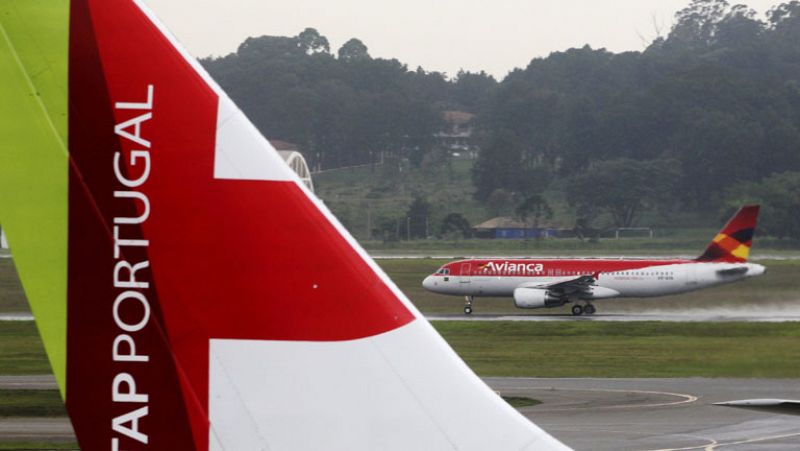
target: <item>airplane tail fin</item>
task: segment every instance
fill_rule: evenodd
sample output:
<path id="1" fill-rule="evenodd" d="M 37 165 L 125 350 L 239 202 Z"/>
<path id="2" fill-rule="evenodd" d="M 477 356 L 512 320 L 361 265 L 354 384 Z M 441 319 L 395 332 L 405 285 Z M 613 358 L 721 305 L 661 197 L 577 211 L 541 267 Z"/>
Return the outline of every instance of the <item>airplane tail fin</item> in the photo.
<path id="1" fill-rule="evenodd" d="M 464 363 L 297 176 L 199 64 L 189 56 L 140 0 L 7 0 L 0 3 L 0 83 L 4 100 L 0 106 L 0 210 L 21 276 L 82 449 L 341 449 L 561 450 L 567 448 L 519 414 L 483 383 Z"/>
<path id="2" fill-rule="evenodd" d="M 707 262 L 746 262 L 748 259 L 759 211 L 759 205 L 742 206 L 720 232 L 715 237 L 708 246 L 705 251 L 697 260 Z"/>

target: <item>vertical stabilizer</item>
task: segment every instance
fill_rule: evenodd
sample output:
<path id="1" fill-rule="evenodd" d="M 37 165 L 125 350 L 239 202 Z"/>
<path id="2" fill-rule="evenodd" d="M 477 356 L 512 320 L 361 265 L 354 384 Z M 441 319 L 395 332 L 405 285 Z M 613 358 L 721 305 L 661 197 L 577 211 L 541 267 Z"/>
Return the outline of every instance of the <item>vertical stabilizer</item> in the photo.
<path id="1" fill-rule="evenodd" d="M 708 262 L 744 262 L 748 260 L 753 237 L 757 223 L 759 205 L 742 206 L 720 232 L 715 237 L 701 256 L 696 260 Z"/>
<path id="2" fill-rule="evenodd" d="M 68 250 L 61 266 L 46 266 L 65 281 L 55 299 L 65 301 L 66 343 L 66 403 L 82 449 L 233 450 L 377 450 L 382 449 L 549 450 L 566 448 L 510 407 L 476 377 L 296 175 L 228 97 L 138 0 L 72 0 L 69 4 L 69 80 L 68 131 L 60 165 L 51 167 L 63 182 L 61 203 L 24 204 L 36 212 L 66 212 L 62 249 Z M 20 239 L 16 229 L 8 228 L 13 252 L 35 252 L 37 244 Z M 28 294 L 47 278 L 25 278 L 38 268 L 20 267 Z M 37 53 L 23 32 L 10 45 Z M 38 163 L 25 166 L 26 176 L 39 181 Z M 46 9 L 54 0 L 17 1 Z M 1 179 L 9 175 L 9 168 L 0 164 Z M 57 144 L 58 127 L 47 136 Z"/>

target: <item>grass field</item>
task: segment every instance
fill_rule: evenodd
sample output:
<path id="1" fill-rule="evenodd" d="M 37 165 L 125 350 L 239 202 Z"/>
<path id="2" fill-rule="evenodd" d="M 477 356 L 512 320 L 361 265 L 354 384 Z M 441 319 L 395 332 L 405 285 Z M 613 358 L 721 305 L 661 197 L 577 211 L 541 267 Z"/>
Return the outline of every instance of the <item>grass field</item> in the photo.
<path id="1" fill-rule="evenodd" d="M 436 328 L 475 372 L 482 376 L 541 377 L 726 377 L 751 378 L 800 378 L 800 323 L 639 323 L 571 322 L 547 323 L 515 322 L 434 322 Z"/>
<path id="2" fill-rule="evenodd" d="M 460 322 L 438 321 L 433 325 L 480 376 L 571 377 L 733 377 L 800 378 L 800 323 L 668 323 L 562 322 L 552 323 L 530 322 Z M 0 374 L 48 374 L 50 370 L 32 323 L 0 322 Z"/>
<path id="3" fill-rule="evenodd" d="M 0 390 L 0 417 L 49 417 L 66 416 L 66 411 L 58 390 Z"/>
<path id="4" fill-rule="evenodd" d="M 0 258 L 0 312 L 13 312 L 28 311 L 29 308 L 12 259 L 10 258 Z"/>
<path id="5" fill-rule="evenodd" d="M 51 369 L 46 357 L 42 343 L 34 322 L 1 321 L 0 326 L 0 375 L 51 374 Z"/>

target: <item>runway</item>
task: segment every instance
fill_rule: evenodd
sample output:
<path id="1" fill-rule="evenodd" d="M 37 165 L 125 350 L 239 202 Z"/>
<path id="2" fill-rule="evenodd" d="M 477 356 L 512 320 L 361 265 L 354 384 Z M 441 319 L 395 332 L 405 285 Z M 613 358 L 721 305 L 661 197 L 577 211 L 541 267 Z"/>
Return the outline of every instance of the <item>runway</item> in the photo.
<path id="1" fill-rule="evenodd" d="M 546 260 L 569 259 L 618 259 L 622 258 L 654 260 L 665 259 L 682 259 L 689 260 L 697 258 L 697 254 L 683 254 L 671 255 L 657 254 L 605 255 L 601 254 L 595 255 L 579 254 L 573 255 L 569 254 L 559 255 L 553 254 L 534 256 L 527 254 L 496 254 L 486 253 L 482 254 L 476 253 L 470 254 L 464 253 L 459 255 L 455 254 L 377 254 L 370 254 L 374 260 L 455 260 L 480 258 L 503 259 L 537 259 Z M 792 252 L 779 254 L 759 253 L 750 256 L 749 261 L 782 260 L 800 260 L 800 254 Z"/>
<path id="2" fill-rule="evenodd" d="M 715 402 L 749 398 L 800 398 L 800 384 L 795 380 L 711 379 L 538 379 L 488 378 L 486 383 L 505 396 L 524 396 L 543 401 L 541 405 L 519 409 L 525 416 L 575 450 L 619 451 L 632 450 L 743 450 L 784 451 L 800 449 L 800 422 L 796 416 L 770 414 L 710 405 Z"/>
<path id="3" fill-rule="evenodd" d="M 784 451 L 800 449 L 800 420 L 796 417 L 743 410 L 710 405 L 715 402 L 749 398 L 785 398 L 800 399 L 800 385 L 797 380 L 715 379 L 694 378 L 674 379 L 590 379 L 484 378 L 486 382 L 503 396 L 523 396 L 543 401 L 540 405 L 520 409 L 521 413 L 577 451 L 709 450 L 714 451 L 754 450 L 761 451 Z M 69 420 L 65 418 L 0 418 L 0 440 L 45 440 L 68 441 L 74 438 Z M 53 376 L 2 376 L 0 380 L 0 389 L 55 389 Z"/>
<path id="4" fill-rule="evenodd" d="M 643 322 L 647 321 L 672 322 L 800 322 L 800 312 L 795 310 L 787 311 L 754 311 L 750 310 L 740 311 L 719 309 L 674 311 L 650 311 L 630 313 L 599 313 L 592 315 L 573 316 L 569 314 L 486 314 L 474 313 L 470 315 L 458 314 L 443 314 L 425 315 L 429 321 L 518 321 L 541 322 L 564 322 L 568 321 L 587 322 Z"/>

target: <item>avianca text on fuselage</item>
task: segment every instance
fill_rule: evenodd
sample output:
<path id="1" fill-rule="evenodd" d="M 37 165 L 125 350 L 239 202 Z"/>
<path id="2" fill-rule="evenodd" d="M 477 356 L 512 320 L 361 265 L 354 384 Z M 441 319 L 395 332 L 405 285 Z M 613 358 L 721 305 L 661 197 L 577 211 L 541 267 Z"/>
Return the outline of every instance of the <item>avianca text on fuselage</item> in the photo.
<path id="1" fill-rule="evenodd" d="M 499 262 L 489 261 L 489 262 L 479 267 L 479 272 L 490 274 L 525 274 L 530 275 L 543 274 L 544 270 L 544 265 L 541 263 L 527 263 L 525 262 L 517 263 L 506 261 Z"/>
<path id="2" fill-rule="evenodd" d="M 149 247 L 149 241 L 141 238 L 131 238 L 134 227 L 140 227 L 149 219 L 151 206 L 149 199 L 141 190 L 147 182 L 151 171 L 151 143 L 143 134 L 142 125 L 153 118 L 154 85 L 147 85 L 142 87 L 147 97 L 143 102 L 115 102 L 115 111 L 118 121 L 113 130 L 120 138 L 122 149 L 114 154 L 113 170 L 119 186 L 112 195 L 119 202 L 136 202 L 137 217 L 113 217 L 114 258 L 113 283 L 117 295 L 112 308 L 113 317 L 118 333 L 111 345 L 113 363 L 117 373 L 111 382 L 111 392 L 112 402 L 124 405 L 126 413 L 111 419 L 112 436 L 111 449 L 115 451 L 120 449 L 120 435 L 144 445 L 149 443 L 148 434 L 140 429 L 139 421 L 149 414 L 149 395 L 139 392 L 133 370 L 129 370 L 130 364 L 147 365 L 149 357 L 146 351 L 137 347 L 136 335 L 148 327 L 152 308 L 146 294 L 151 285 L 145 275 L 149 260 L 129 261 L 125 255 L 125 249 Z"/>
<path id="3" fill-rule="evenodd" d="M 423 281 L 423 287 L 436 293 L 466 296 L 465 314 L 471 313 L 473 298 L 479 296 L 510 296 L 518 308 L 534 308 L 557 307 L 573 301 L 572 313 L 576 315 L 595 313 L 594 300 L 622 297 L 652 297 L 682 293 L 764 274 L 765 270 L 763 266 L 747 262 L 758 213 L 758 206 L 747 206 L 740 209 L 728 223 L 714 238 L 701 256 L 695 259 L 654 260 L 636 259 L 554 259 L 543 260 L 523 259 L 472 259 L 448 263 Z"/>

